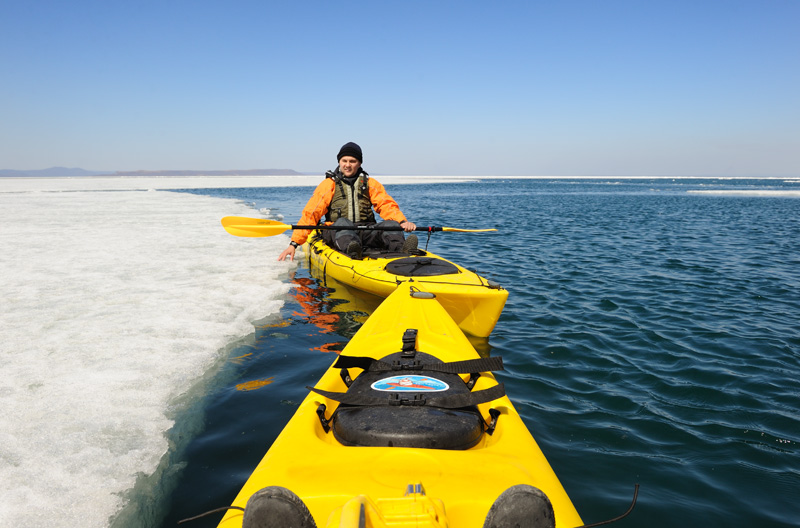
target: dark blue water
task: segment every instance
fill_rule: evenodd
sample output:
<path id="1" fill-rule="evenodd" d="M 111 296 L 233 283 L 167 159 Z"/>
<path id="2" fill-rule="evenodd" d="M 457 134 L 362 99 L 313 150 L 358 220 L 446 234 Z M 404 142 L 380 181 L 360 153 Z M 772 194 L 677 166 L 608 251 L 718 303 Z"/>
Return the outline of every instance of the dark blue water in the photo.
<path id="1" fill-rule="evenodd" d="M 501 375 L 512 398 L 586 523 L 612 518 L 627 509 L 636 482 L 642 486 L 635 512 L 615 526 L 798 526 L 800 487 L 800 207 L 800 184 L 773 180 L 512 180 L 459 184 L 392 186 L 387 189 L 416 224 L 499 229 L 493 234 L 435 234 L 430 249 L 502 283 L 510 292 L 509 302 L 492 336 L 475 344 L 484 350 L 504 357 L 507 370 Z M 157 509 L 162 526 L 174 526 L 178 520 L 230 502 L 307 392 L 303 387 L 314 383 L 364 319 L 301 269 L 291 279 L 296 286 L 281 314 L 260 328 L 255 342 L 235 349 L 216 386 L 194 409 L 205 417 L 201 429 L 182 439 L 178 422 L 172 476 L 161 497 L 139 498 L 142 510 Z M 205 190 L 193 192 L 244 199 L 295 222 L 311 188 Z M 745 190 L 745 195 L 696 194 L 694 190 Z M 261 389 L 237 391 L 236 384 L 266 379 Z M 216 526 L 218 516 L 188 526 Z M 786 192 L 777 196 L 758 195 L 763 190 Z"/>

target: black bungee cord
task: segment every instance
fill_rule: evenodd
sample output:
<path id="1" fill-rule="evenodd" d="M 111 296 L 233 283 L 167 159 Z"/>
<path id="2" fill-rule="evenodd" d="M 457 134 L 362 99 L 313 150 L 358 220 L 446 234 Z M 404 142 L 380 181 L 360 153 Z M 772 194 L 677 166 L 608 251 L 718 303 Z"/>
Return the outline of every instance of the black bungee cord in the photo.
<path id="1" fill-rule="evenodd" d="M 246 509 L 238 506 L 227 506 L 225 507 L 217 508 L 203 513 L 189 518 L 183 519 L 178 521 L 177 524 L 181 524 L 199 519 L 222 511 L 226 511 L 231 509 L 235 509 L 244 512 Z"/>
<path id="2" fill-rule="evenodd" d="M 592 528 L 596 527 L 610 524 L 620 520 L 628 516 L 633 510 L 635 506 L 638 496 L 639 484 L 637 483 L 635 487 L 632 503 L 627 511 L 621 515 L 615 518 L 604 521 L 599 522 L 590 524 L 586 524 L 575 528 Z"/>
<path id="3" fill-rule="evenodd" d="M 432 227 L 429 227 L 427 231 L 427 239 L 425 245 L 425 250 L 427 253 L 428 249 L 428 246 L 431 239 L 432 232 Z"/>

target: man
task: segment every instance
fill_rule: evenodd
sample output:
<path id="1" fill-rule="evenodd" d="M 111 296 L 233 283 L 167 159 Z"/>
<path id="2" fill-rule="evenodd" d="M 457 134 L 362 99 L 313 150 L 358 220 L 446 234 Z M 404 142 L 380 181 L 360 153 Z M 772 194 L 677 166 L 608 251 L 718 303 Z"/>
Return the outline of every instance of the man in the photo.
<path id="1" fill-rule="evenodd" d="M 337 156 L 338 166 L 336 170 L 327 172 L 325 180 L 319 184 L 302 212 L 298 225 L 317 225 L 324 215 L 327 221 L 339 226 L 374 225 L 400 226 L 406 232 L 414 231 L 417 225 L 408 221 L 393 198 L 386 192 L 383 186 L 362 170 L 363 155 L 359 145 L 350 142 L 343 145 Z M 354 258 L 361 258 L 362 247 L 372 247 L 397 252 L 411 252 L 417 248 L 418 238 L 412 234 L 405 240 L 401 231 L 367 230 L 323 230 L 323 237 L 328 244 Z M 310 230 L 296 230 L 288 247 L 279 255 L 278 260 L 294 259 L 296 248 L 307 240 Z M 373 208 L 384 221 L 376 225 Z"/>

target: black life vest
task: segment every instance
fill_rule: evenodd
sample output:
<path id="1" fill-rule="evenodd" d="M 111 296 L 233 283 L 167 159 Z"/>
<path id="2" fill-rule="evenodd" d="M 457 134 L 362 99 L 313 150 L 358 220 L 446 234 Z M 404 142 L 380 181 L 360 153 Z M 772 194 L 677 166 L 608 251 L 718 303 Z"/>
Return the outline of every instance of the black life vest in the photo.
<path id="1" fill-rule="evenodd" d="M 326 177 L 334 179 L 335 185 L 334 194 L 326 214 L 326 220 L 333 223 L 338 219 L 344 217 L 355 223 L 376 223 L 369 194 L 369 175 L 364 171 L 359 172 L 352 184 L 348 183 L 345 177 L 338 169 L 326 172 Z"/>

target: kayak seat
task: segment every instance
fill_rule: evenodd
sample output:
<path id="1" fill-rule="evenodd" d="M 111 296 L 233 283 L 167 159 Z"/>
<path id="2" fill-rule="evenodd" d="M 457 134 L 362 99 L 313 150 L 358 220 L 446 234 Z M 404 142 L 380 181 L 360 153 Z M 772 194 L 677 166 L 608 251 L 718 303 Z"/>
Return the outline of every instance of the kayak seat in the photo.
<path id="1" fill-rule="evenodd" d="M 454 274 L 460 273 L 458 268 L 453 264 L 445 260 L 431 257 L 407 257 L 393 260 L 384 267 L 387 272 L 402 276 L 434 276 Z"/>
<path id="2" fill-rule="evenodd" d="M 312 388 L 316 392 L 341 403 L 330 418 L 330 426 L 336 439 L 345 446 L 378 447 L 404 447 L 455 450 L 468 449 L 478 444 L 486 430 L 485 423 L 476 405 L 498 398 L 505 393 L 502 385 L 474 392 L 457 372 L 470 372 L 502 369 L 502 359 L 488 358 L 446 364 L 429 354 L 414 351 L 412 355 L 401 352 L 389 355 L 378 361 L 371 358 L 340 356 L 335 367 L 343 368 L 343 379 L 350 384 L 346 393 L 333 393 Z M 358 367 L 364 369 L 354 380 L 350 380 L 346 367 Z"/>

